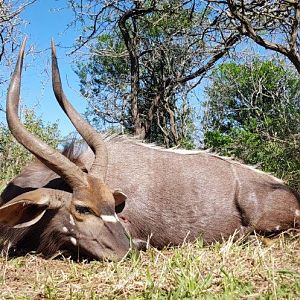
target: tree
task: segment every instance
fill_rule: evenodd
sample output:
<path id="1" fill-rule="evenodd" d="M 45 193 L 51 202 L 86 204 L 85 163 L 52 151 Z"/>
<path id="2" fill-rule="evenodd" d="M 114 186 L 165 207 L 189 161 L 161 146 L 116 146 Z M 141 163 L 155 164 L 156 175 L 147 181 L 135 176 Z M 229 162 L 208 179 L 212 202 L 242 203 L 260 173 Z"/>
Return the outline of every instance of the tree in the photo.
<path id="1" fill-rule="evenodd" d="M 225 63 L 212 72 L 211 84 L 206 91 L 208 98 L 206 105 L 206 114 L 203 121 L 204 127 L 204 143 L 207 148 L 211 148 L 221 154 L 233 156 L 241 159 L 246 163 L 259 165 L 264 171 L 273 172 L 278 176 L 286 179 L 292 185 L 300 189 L 299 175 L 300 165 L 299 157 L 300 153 L 299 142 L 300 98 L 300 80 L 297 74 L 282 62 L 276 61 L 263 61 L 255 59 L 251 64 Z"/>
<path id="2" fill-rule="evenodd" d="M 300 74 L 300 38 L 299 34 L 300 18 L 300 2 L 297 0 L 284 0 L 280 1 L 272 0 L 247 1 L 241 0 L 208 0 L 203 2 L 210 3 L 210 7 L 222 15 L 227 15 L 230 23 L 230 28 L 236 28 L 242 35 L 251 39 L 256 43 L 263 47 L 277 52 L 285 56 L 295 67 Z"/>
<path id="3" fill-rule="evenodd" d="M 141 138 L 163 142 L 166 146 L 178 145 L 189 136 L 186 129 L 180 130 L 184 124 L 191 124 L 191 110 L 188 103 L 190 91 L 199 83 L 201 78 L 219 59 L 223 58 L 239 39 L 239 34 L 223 31 L 223 19 L 211 13 L 207 6 L 200 5 L 195 1 L 116 1 L 101 3 L 94 1 L 70 1 L 79 21 L 83 22 L 85 30 L 78 41 L 77 51 L 84 46 L 91 45 L 89 62 L 80 65 L 78 73 L 81 79 L 83 94 L 89 98 L 92 103 L 94 114 L 112 123 L 121 123 L 126 130 Z M 92 24 L 86 23 L 92 20 Z"/>

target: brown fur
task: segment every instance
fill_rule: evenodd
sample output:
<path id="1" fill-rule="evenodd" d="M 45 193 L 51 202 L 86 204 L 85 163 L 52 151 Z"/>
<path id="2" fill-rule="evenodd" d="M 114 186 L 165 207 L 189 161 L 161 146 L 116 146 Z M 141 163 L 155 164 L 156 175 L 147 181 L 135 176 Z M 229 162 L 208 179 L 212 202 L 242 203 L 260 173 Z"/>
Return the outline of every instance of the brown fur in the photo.
<path id="1" fill-rule="evenodd" d="M 107 186 L 112 190 L 122 190 L 128 197 L 125 207 L 119 214 L 122 224 L 131 235 L 133 239 L 145 241 L 149 238 L 152 245 L 159 248 L 169 245 L 179 245 L 186 241 L 192 241 L 201 236 L 206 243 L 221 241 L 236 232 L 249 232 L 255 230 L 265 234 L 276 232 L 299 226 L 300 220 L 300 197 L 275 177 L 236 162 L 204 152 L 185 154 L 149 147 L 122 136 L 109 139 L 107 143 L 109 158 L 108 171 L 106 179 Z M 56 183 L 52 188 L 68 190 L 66 184 L 51 171 L 38 162 L 27 167 L 20 175 L 11 182 L 1 196 L 3 202 L 7 202 L 14 195 L 23 189 L 44 187 Z M 37 244 L 32 243 L 34 250 L 44 248 L 46 253 L 62 248 L 64 244 L 63 235 L 54 235 L 57 214 L 50 217 L 46 215 L 40 222 L 45 219 L 49 226 L 39 235 L 34 236 Z M 74 146 L 73 150 L 68 152 L 69 157 L 88 170 L 93 160 L 93 155 L 90 149 L 74 157 Z M 20 240 L 13 242 L 18 247 L 24 239 L 31 240 L 31 236 L 27 237 L 31 229 L 26 229 Z M 78 198 L 93 199 L 92 195 L 78 195 Z M 98 190 L 92 193 L 102 194 L 100 185 Z M 99 208 L 95 207 L 96 214 L 100 214 Z M 10 234 L 17 240 L 19 235 Z"/>
<path id="2" fill-rule="evenodd" d="M 282 231 L 300 224 L 300 217 L 295 214 L 300 208 L 299 196 L 292 191 L 277 178 L 234 161 L 204 152 L 185 154 L 148 147 L 122 137 L 118 137 L 107 143 L 109 155 L 109 165 L 107 179 L 107 183 L 112 189 L 120 187 L 128 197 L 125 208 L 120 216 L 127 221 L 125 225 L 134 238 L 145 240 L 151 234 L 150 244 L 160 248 L 168 244 L 175 245 L 181 244 L 185 240 L 193 240 L 201 235 L 205 242 L 209 243 L 226 239 L 236 231 L 255 230 L 265 233 L 277 231 L 278 225 Z"/>

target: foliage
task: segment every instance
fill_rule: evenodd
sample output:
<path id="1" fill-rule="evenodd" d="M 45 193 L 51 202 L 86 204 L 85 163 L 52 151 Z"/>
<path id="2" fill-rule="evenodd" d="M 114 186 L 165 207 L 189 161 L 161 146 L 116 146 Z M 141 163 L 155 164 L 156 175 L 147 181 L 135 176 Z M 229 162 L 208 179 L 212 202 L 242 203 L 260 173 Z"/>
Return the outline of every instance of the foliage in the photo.
<path id="1" fill-rule="evenodd" d="M 1 142 L 0 147 L 0 183 L 4 184 L 15 176 L 19 173 L 22 168 L 32 159 L 32 155 L 21 145 L 16 141 L 10 132 L 6 124 L 0 124 L 0 138 Z M 41 119 L 36 116 L 32 110 L 25 109 L 23 119 L 24 119 L 23 123 L 26 128 L 32 133 L 39 138 L 44 141 L 52 147 L 56 148 L 58 147 L 59 139 L 58 124 L 56 123 L 44 125 Z"/>
<path id="2" fill-rule="evenodd" d="M 300 80 L 297 74 L 291 71 L 283 62 L 254 60 L 252 63 L 240 65 L 235 63 L 226 63 L 217 68 L 213 73 L 211 79 L 211 84 L 206 91 L 208 98 L 206 105 L 207 109 L 204 121 L 204 142 L 206 147 L 211 148 L 221 154 L 233 156 L 242 159 L 245 163 L 257 165 L 267 172 L 272 172 L 288 181 L 293 187 L 300 188 L 299 174 L 300 166 L 299 156 L 300 152 L 299 147 L 300 92 Z"/>

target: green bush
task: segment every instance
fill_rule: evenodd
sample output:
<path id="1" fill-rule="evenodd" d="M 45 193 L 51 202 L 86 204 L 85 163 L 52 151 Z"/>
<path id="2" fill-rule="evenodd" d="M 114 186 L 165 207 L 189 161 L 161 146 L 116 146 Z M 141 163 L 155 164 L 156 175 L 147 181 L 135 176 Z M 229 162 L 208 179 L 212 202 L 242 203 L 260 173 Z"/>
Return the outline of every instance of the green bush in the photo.
<path id="1" fill-rule="evenodd" d="M 23 167 L 30 161 L 33 159 L 32 154 L 16 141 L 10 132 L 6 124 L 0 123 L 0 191 L 5 186 L 8 181 L 18 174 Z M 52 147 L 57 149 L 59 142 L 59 137 L 58 124 L 56 123 L 44 125 L 41 119 L 36 116 L 32 110 L 26 109 L 25 108 L 23 116 L 23 123 L 28 130 L 35 135 Z"/>

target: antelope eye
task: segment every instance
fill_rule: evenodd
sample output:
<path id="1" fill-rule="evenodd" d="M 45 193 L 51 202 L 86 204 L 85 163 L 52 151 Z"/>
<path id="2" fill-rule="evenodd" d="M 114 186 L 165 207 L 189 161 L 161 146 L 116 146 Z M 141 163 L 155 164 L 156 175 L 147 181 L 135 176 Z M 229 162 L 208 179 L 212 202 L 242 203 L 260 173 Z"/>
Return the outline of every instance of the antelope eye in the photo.
<path id="1" fill-rule="evenodd" d="M 75 208 L 78 213 L 83 214 L 93 214 L 93 213 L 90 209 L 89 207 L 79 205 L 75 205 Z"/>

